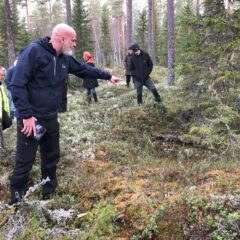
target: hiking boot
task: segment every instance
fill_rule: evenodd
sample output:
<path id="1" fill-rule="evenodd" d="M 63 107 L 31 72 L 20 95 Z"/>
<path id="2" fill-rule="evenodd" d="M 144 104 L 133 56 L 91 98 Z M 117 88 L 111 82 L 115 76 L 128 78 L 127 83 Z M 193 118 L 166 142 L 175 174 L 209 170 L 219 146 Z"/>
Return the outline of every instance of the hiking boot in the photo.
<path id="1" fill-rule="evenodd" d="M 50 200 L 52 197 L 53 196 L 49 193 L 44 194 L 42 196 L 42 200 Z"/>
<path id="2" fill-rule="evenodd" d="M 8 205 L 12 205 L 18 203 L 20 201 L 16 198 L 14 199 L 10 199 L 10 202 L 9 200 Z"/>
<path id="3" fill-rule="evenodd" d="M 18 203 L 20 203 L 22 200 L 25 194 L 25 191 L 15 191 L 11 190 L 11 198 L 9 202 L 8 201 L 8 205 L 12 205 Z"/>

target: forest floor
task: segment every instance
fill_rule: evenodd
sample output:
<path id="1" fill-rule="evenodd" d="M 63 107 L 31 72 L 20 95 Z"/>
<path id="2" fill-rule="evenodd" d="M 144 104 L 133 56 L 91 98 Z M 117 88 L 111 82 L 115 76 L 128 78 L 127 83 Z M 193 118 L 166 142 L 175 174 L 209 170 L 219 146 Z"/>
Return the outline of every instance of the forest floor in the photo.
<path id="1" fill-rule="evenodd" d="M 69 90 L 68 97 L 68 112 L 59 115 L 61 130 L 61 158 L 58 168 L 58 175 L 59 185 L 53 199 L 49 201 L 39 201 L 41 194 L 38 188 L 21 205 L 11 207 L 5 204 L 9 199 L 8 186 L 8 179 L 13 167 L 16 132 L 16 125 L 4 132 L 6 143 L 6 151 L 1 153 L 0 176 L 0 239 L 52 239 L 56 240 L 71 239 L 89 240 L 108 239 L 118 240 L 157 239 L 165 240 L 202 239 L 240 239 L 239 223 L 240 219 L 240 165 L 238 160 L 234 158 L 230 161 L 226 161 L 221 155 L 216 155 L 209 151 L 193 144 L 184 137 L 184 128 L 178 117 L 173 113 L 172 106 L 175 102 L 172 96 L 168 94 L 170 90 L 165 87 L 166 75 L 165 69 L 155 68 L 152 76 L 163 99 L 163 104 L 156 104 L 150 91 L 144 90 L 143 100 L 144 104 L 140 107 L 136 105 L 136 95 L 134 87 L 127 88 L 124 81 L 116 87 L 102 80 L 97 91 L 100 103 L 87 105 L 83 90 Z M 37 156 L 36 163 L 31 171 L 30 186 L 36 185 L 40 177 L 40 169 L 39 156 Z"/>

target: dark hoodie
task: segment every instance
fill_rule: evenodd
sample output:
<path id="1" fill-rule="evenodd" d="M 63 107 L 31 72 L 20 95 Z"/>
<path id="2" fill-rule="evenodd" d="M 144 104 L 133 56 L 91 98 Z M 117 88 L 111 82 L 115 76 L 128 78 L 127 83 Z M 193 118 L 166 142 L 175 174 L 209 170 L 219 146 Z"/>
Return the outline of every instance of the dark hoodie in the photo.
<path id="1" fill-rule="evenodd" d="M 72 57 L 64 54 L 56 55 L 56 52 L 51 43 L 49 43 L 50 37 L 46 37 L 35 41 L 30 44 L 22 51 L 17 64 L 10 87 L 13 96 L 13 100 L 16 108 L 16 114 L 17 118 L 28 118 L 32 116 L 36 117 L 38 119 L 51 119 L 56 117 L 60 106 L 66 77 L 68 73 L 75 75 L 82 78 L 87 77 L 91 77 L 103 79 L 111 79 L 111 75 L 109 73 L 85 64 L 80 63 Z"/>
<path id="2" fill-rule="evenodd" d="M 136 81 L 146 81 L 151 73 L 153 68 L 153 64 L 151 59 L 148 53 L 144 52 L 141 50 L 139 51 L 141 51 L 140 55 L 133 54 L 133 55 L 130 62 L 130 68 L 131 74 Z"/>

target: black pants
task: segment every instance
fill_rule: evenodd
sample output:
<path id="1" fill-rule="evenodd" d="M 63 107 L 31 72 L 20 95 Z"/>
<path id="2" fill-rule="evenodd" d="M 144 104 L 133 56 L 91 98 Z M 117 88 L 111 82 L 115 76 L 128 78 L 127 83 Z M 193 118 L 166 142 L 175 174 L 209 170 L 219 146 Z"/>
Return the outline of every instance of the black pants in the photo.
<path id="1" fill-rule="evenodd" d="M 143 81 L 137 81 L 139 80 L 135 79 L 135 84 L 137 91 L 137 103 L 140 104 L 142 103 L 142 94 L 143 86 L 146 86 L 152 93 L 154 95 L 155 101 L 160 102 L 161 100 L 160 96 L 153 82 L 149 77 L 147 80 Z"/>
<path id="2" fill-rule="evenodd" d="M 129 86 L 131 79 L 131 75 L 126 75 L 126 85 Z"/>
<path id="3" fill-rule="evenodd" d="M 60 158 L 59 135 L 59 124 L 57 118 L 49 120 L 39 120 L 38 123 L 46 128 L 47 131 L 40 141 L 35 140 L 33 137 L 27 137 L 21 132 L 22 126 L 23 128 L 22 120 L 18 120 L 17 127 L 17 145 L 15 161 L 15 165 L 12 176 L 10 178 L 10 189 L 13 197 L 13 193 L 17 192 L 21 193 L 27 191 L 28 179 L 29 173 L 34 163 L 38 146 L 40 146 L 41 162 L 41 174 L 42 179 L 50 178 L 50 181 L 43 185 L 42 189 L 44 194 L 53 193 L 57 185 L 57 181 L 56 174 L 57 164 Z"/>

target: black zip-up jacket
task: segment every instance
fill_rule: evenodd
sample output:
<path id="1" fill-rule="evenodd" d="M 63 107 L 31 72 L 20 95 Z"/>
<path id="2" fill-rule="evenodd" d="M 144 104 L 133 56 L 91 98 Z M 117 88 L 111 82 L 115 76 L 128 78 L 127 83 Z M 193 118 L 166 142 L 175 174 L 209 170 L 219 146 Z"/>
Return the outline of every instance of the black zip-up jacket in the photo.
<path id="1" fill-rule="evenodd" d="M 83 79 L 83 87 L 87 89 L 91 89 L 99 86 L 97 78 L 87 77 Z M 89 65 L 93 67 L 95 67 L 95 64 L 93 63 L 86 63 Z"/>
<path id="2" fill-rule="evenodd" d="M 151 59 L 148 53 L 144 52 L 143 53 L 142 49 L 140 55 L 138 55 L 134 54 L 131 59 L 130 64 L 130 68 L 131 74 L 135 80 L 140 81 L 144 81 L 148 79 L 150 74 L 151 74 L 153 68 L 153 64 Z"/>
<path id="3" fill-rule="evenodd" d="M 12 93 L 13 99 L 16 109 L 16 118 L 28 118 L 32 116 L 36 117 L 38 119 L 51 119 L 57 117 L 57 115 L 61 101 L 66 78 L 68 73 L 73 74 L 81 78 L 90 77 L 104 79 L 111 79 L 111 74 L 100 69 L 95 68 L 85 64 L 80 63 L 72 57 L 64 54 L 56 55 L 56 52 L 51 43 L 49 43 L 50 38 L 47 37 L 37 40 L 28 45 L 21 53 L 10 85 L 10 89 Z"/>

